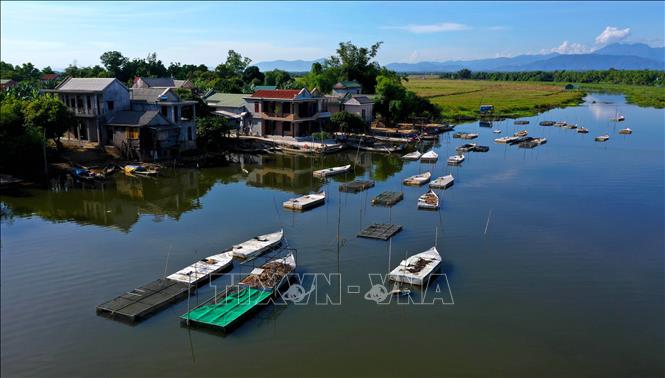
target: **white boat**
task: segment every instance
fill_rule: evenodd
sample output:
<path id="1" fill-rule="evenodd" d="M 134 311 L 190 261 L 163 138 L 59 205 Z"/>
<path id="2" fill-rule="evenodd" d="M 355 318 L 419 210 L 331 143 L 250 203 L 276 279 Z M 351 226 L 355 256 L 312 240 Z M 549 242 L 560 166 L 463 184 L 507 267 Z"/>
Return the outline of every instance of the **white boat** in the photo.
<path id="1" fill-rule="evenodd" d="M 539 145 L 547 143 L 547 139 L 543 137 L 539 138 L 534 138 L 533 141 L 534 142 Z"/>
<path id="2" fill-rule="evenodd" d="M 420 160 L 422 161 L 435 162 L 438 160 L 438 154 L 432 150 L 430 150 L 422 155 Z"/>
<path id="3" fill-rule="evenodd" d="M 445 175 L 447 176 L 442 176 L 435 179 L 430 182 L 429 186 L 430 188 L 439 189 L 445 189 L 453 185 L 454 181 L 454 177 L 451 175 Z"/>
<path id="4" fill-rule="evenodd" d="M 319 193 L 305 195 L 297 198 L 290 199 L 284 202 L 283 203 L 283 207 L 291 210 L 302 211 L 315 207 L 324 203 L 326 195 L 324 190 Z"/>
<path id="5" fill-rule="evenodd" d="M 409 153 L 402 156 L 403 159 L 408 160 L 418 160 L 421 158 L 422 154 L 422 153 L 418 151 L 414 151 L 414 152 Z"/>
<path id="6" fill-rule="evenodd" d="M 431 178 L 431 173 L 429 172 L 424 172 L 424 173 L 412 176 L 407 178 L 403 180 L 403 184 L 406 185 L 415 185 L 419 186 L 425 184 L 429 182 Z"/>
<path id="7" fill-rule="evenodd" d="M 461 139 L 474 139 L 478 137 L 479 135 L 480 134 L 472 133 L 468 133 L 461 135 Z"/>
<path id="8" fill-rule="evenodd" d="M 499 134 L 503 131 L 499 129 L 495 129 L 494 131 L 493 129 L 493 133 L 498 134 Z"/>
<path id="9" fill-rule="evenodd" d="M 577 133 L 581 133 L 585 134 L 589 132 L 590 131 L 586 128 L 584 127 L 580 127 L 578 128 L 577 129 Z"/>
<path id="10" fill-rule="evenodd" d="M 513 134 L 514 137 L 522 137 L 528 135 L 528 131 L 526 130 L 522 130 Z"/>
<path id="11" fill-rule="evenodd" d="M 622 129 L 617 133 L 625 135 L 632 134 L 632 130 L 629 128 L 626 128 Z"/>
<path id="12" fill-rule="evenodd" d="M 465 156 L 463 155 L 452 155 L 454 156 L 450 156 L 447 161 L 449 165 L 456 165 L 461 163 L 465 160 Z"/>
<path id="13" fill-rule="evenodd" d="M 604 135 L 598 136 L 595 139 L 595 141 L 600 142 L 604 142 L 608 140 L 609 139 L 609 135 L 605 134 Z"/>
<path id="14" fill-rule="evenodd" d="M 244 285 L 258 289 L 264 290 L 269 289 L 273 291 L 273 293 L 283 285 L 289 278 L 289 274 L 295 270 L 296 266 L 295 256 L 290 252 L 287 256 L 269 261 L 259 267 L 253 269 L 248 276 L 244 277 L 240 282 L 240 285 Z"/>
<path id="15" fill-rule="evenodd" d="M 519 137 L 513 136 L 507 136 L 499 138 L 498 138 L 494 140 L 496 143 L 504 144 L 509 143 L 518 139 L 519 139 Z"/>
<path id="16" fill-rule="evenodd" d="M 456 151 L 459 152 L 468 152 L 474 149 L 477 145 L 476 143 L 469 143 L 461 145 L 457 147 L 456 146 Z"/>
<path id="17" fill-rule="evenodd" d="M 409 257 L 406 259 L 401 261 L 399 265 L 389 273 L 389 279 L 399 282 L 416 285 L 423 285 L 427 281 L 431 274 L 441 263 L 442 259 L 435 246 L 428 250 Z"/>
<path id="18" fill-rule="evenodd" d="M 200 260 L 195 263 L 180 270 L 168 276 L 167 279 L 180 282 L 196 285 L 198 284 L 210 276 L 226 268 L 232 264 L 232 254 L 229 252 L 223 252 Z"/>
<path id="19" fill-rule="evenodd" d="M 558 127 L 562 127 L 568 124 L 566 123 L 568 122 L 563 121 L 559 121 L 554 123 L 554 126 Z"/>
<path id="20" fill-rule="evenodd" d="M 625 117 L 622 115 L 617 115 L 616 117 L 612 118 L 611 117 L 611 121 L 620 122 L 625 120 Z"/>
<path id="21" fill-rule="evenodd" d="M 418 203 L 417 207 L 420 209 L 435 210 L 439 208 L 439 197 L 431 188 L 428 192 L 418 197 Z"/>
<path id="22" fill-rule="evenodd" d="M 566 122 L 566 124 L 562 126 L 562 128 L 569 129 L 576 129 L 578 127 L 577 124 L 567 124 Z"/>
<path id="23" fill-rule="evenodd" d="M 274 247 L 280 244 L 283 238 L 283 230 L 280 231 L 263 235 L 256 236 L 253 238 L 240 244 L 234 245 L 230 250 L 231 256 L 241 259 L 248 259 L 257 256 Z"/>
<path id="24" fill-rule="evenodd" d="M 316 177 L 325 177 L 339 174 L 344 173 L 350 170 L 352 165 L 348 165 L 335 167 L 314 171 L 313 174 Z"/>

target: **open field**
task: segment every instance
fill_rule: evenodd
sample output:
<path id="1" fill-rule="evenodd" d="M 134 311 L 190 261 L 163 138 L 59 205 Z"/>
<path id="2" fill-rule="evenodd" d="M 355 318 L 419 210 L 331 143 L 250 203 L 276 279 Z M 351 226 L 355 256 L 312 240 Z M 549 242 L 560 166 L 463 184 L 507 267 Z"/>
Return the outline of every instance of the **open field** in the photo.
<path id="1" fill-rule="evenodd" d="M 494 105 L 496 115 L 508 117 L 519 117 L 533 115 L 548 109 L 578 104 L 584 95 L 584 91 L 565 91 L 563 86 L 549 83 L 484 81 L 470 80 L 452 80 L 436 78 L 410 77 L 408 82 L 404 82 L 407 88 L 428 99 L 433 103 L 442 107 L 445 118 L 451 120 L 474 119 L 479 118 L 479 105 L 484 104 Z"/>
<path id="2" fill-rule="evenodd" d="M 579 89 L 585 91 L 591 91 L 613 93 L 621 93 L 625 95 L 627 103 L 646 107 L 665 108 L 665 88 L 663 87 L 617 84 L 591 83 L 588 84 L 583 83 L 585 84 L 575 84 Z"/>

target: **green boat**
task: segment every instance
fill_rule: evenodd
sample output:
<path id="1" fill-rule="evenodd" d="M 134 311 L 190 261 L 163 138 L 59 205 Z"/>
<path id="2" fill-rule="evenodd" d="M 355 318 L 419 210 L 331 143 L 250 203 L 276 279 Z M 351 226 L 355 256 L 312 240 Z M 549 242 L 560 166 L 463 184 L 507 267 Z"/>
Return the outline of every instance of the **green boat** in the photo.
<path id="1" fill-rule="evenodd" d="M 265 301 L 272 295 L 271 291 L 262 290 L 249 287 L 245 287 L 235 290 L 231 290 L 215 303 L 213 302 L 204 304 L 185 314 L 180 317 L 183 322 L 197 325 L 210 326 L 224 330 L 228 329 L 243 318 L 243 316 L 249 313 L 258 305 Z"/>

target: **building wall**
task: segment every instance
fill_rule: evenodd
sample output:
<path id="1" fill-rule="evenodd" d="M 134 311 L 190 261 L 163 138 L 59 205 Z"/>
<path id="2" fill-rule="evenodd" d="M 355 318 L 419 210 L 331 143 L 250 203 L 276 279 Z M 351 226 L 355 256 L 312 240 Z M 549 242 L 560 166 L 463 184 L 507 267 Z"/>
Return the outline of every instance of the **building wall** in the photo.
<path id="1" fill-rule="evenodd" d="M 116 80 L 109 85 L 104 91 L 102 95 L 102 114 L 108 118 L 108 114 L 117 111 L 126 110 L 130 110 L 130 105 L 129 92 L 127 88 L 118 81 Z M 113 110 L 108 109 L 108 102 L 113 100 Z"/>
<path id="2" fill-rule="evenodd" d="M 373 118 L 373 103 L 368 103 L 370 104 L 366 104 L 354 105 L 350 104 L 344 105 L 344 110 L 350 113 L 354 113 L 360 117 L 366 122 L 371 122 Z M 365 111 L 365 117 L 362 116 L 362 112 L 363 108 Z"/>

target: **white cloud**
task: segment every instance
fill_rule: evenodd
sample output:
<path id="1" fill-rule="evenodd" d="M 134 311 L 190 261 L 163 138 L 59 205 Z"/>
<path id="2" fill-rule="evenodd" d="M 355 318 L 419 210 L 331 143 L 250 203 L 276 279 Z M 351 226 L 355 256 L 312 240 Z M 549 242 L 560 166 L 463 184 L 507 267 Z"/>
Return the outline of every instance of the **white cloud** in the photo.
<path id="1" fill-rule="evenodd" d="M 620 41 L 624 39 L 629 36 L 630 32 L 630 28 L 620 29 L 611 26 L 607 26 L 601 34 L 597 36 L 595 40 L 596 44 L 602 45 Z"/>
<path id="2" fill-rule="evenodd" d="M 561 54 L 579 54 L 588 53 L 593 50 L 583 44 L 574 42 L 572 43 L 568 41 L 563 41 L 558 47 L 552 48 L 548 51 L 546 50 L 540 52 L 542 53 L 555 52 Z"/>
<path id="3" fill-rule="evenodd" d="M 468 30 L 472 28 L 467 25 L 458 23 L 446 22 L 441 23 L 431 24 L 412 24 L 403 26 L 391 27 L 387 27 L 387 29 L 395 29 L 404 30 L 409 32 L 418 34 L 433 33 L 441 32 L 458 31 Z"/>

